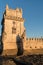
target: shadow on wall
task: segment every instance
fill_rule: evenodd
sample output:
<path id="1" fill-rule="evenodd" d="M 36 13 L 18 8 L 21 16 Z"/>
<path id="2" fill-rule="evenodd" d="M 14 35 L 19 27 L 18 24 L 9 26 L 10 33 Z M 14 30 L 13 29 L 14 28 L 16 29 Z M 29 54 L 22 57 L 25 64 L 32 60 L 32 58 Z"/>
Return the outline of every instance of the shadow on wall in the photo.
<path id="1" fill-rule="evenodd" d="M 3 50 L 3 44 L 1 40 L 0 42 L 0 56 L 2 54 Z"/>
<path id="2" fill-rule="evenodd" d="M 2 29 L 0 39 L 0 56 L 2 54 L 3 50 L 3 44 L 2 39 L 4 28 L 4 14 L 3 17 L 1 24 L 2 25 Z"/>
<path id="3" fill-rule="evenodd" d="M 17 34 L 16 40 L 18 52 L 17 53 L 18 56 L 23 54 L 23 43 L 22 38 L 18 35 Z"/>

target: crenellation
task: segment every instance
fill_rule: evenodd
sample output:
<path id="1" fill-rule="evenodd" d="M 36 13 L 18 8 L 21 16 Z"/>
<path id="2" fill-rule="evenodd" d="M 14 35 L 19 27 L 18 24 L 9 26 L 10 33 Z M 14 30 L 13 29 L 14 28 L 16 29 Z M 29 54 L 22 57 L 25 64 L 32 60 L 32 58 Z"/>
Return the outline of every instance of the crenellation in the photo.
<path id="1" fill-rule="evenodd" d="M 38 49 L 43 48 L 43 38 L 26 38 L 26 42 L 27 41 L 25 45 L 26 49 L 30 49 L 28 48 L 34 49 Z"/>
<path id="2" fill-rule="evenodd" d="M 17 8 L 14 10 L 9 8 L 7 4 L 6 9 L 6 16 L 18 17 L 22 18 L 22 9 Z"/>
<path id="3" fill-rule="evenodd" d="M 26 38 L 31 41 L 33 40 L 38 41 L 43 41 L 43 38 Z"/>
<path id="4" fill-rule="evenodd" d="M 6 11 L 4 15 L 4 16 L 6 19 L 10 19 L 20 21 L 24 22 L 24 19 L 22 17 L 22 9 L 17 8 L 14 10 L 8 8 L 8 4 L 6 7 Z"/>

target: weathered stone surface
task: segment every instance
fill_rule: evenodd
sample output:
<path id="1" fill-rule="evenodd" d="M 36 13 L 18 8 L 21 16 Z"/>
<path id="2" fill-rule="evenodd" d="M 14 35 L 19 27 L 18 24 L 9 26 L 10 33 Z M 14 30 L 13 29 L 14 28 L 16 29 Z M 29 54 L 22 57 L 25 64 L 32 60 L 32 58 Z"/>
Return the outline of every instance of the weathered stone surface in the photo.
<path id="1" fill-rule="evenodd" d="M 43 38 L 26 38 L 25 27 L 24 27 L 24 20 L 22 16 L 22 9 L 16 8 L 15 10 L 11 9 L 8 6 L 6 6 L 6 9 L 4 13 L 4 15 L 2 20 L 2 42 L 3 42 L 3 50 L 11 50 L 12 49 L 13 50 L 14 49 L 15 50 L 15 49 L 18 50 L 17 43 L 16 43 L 16 38 L 18 34 L 22 39 L 23 40 L 23 43 L 21 44 L 21 49 L 23 50 L 24 49 L 24 50 L 27 50 L 28 51 L 33 49 L 43 49 Z M 20 49 L 20 47 L 19 48 Z M 20 44 L 20 43 L 19 43 Z M 20 46 L 20 45 L 19 46 Z M 23 47 L 23 48 L 22 48 Z M 16 51 L 17 52 L 17 51 Z M 8 53 L 7 54 L 8 54 Z"/>

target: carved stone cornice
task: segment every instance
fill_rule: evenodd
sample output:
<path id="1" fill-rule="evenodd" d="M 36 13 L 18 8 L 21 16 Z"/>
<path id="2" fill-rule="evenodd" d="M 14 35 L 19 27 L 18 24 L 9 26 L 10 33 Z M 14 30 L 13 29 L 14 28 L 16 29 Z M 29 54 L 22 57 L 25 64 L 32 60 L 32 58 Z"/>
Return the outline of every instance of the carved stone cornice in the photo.
<path id="1" fill-rule="evenodd" d="M 7 19 L 13 20 L 20 21 L 24 22 L 24 19 L 19 17 L 7 16 L 4 15 L 4 18 Z"/>

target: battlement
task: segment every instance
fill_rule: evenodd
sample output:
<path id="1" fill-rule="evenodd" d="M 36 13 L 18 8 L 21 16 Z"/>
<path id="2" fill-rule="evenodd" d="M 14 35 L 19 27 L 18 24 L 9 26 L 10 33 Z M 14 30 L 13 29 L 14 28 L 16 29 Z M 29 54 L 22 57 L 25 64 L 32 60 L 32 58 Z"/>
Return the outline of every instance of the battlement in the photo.
<path id="1" fill-rule="evenodd" d="M 42 49 L 43 47 L 43 38 L 27 38 L 26 41 L 25 45 L 25 49 Z"/>
<path id="2" fill-rule="evenodd" d="M 43 38 L 28 38 L 25 40 L 32 41 L 43 41 Z"/>
<path id="3" fill-rule="evenodd" d="M 15 9 L 11 9 L 7 6 L 9 5 L 6 5 L 6 16 L 18 17 L 22 18 L 22 9 L 17 8 L 14 10 Z"/>

